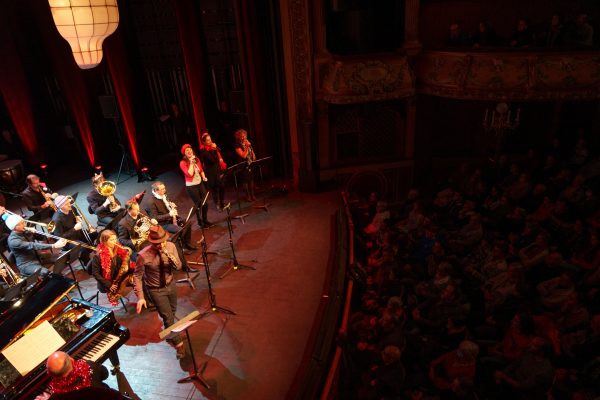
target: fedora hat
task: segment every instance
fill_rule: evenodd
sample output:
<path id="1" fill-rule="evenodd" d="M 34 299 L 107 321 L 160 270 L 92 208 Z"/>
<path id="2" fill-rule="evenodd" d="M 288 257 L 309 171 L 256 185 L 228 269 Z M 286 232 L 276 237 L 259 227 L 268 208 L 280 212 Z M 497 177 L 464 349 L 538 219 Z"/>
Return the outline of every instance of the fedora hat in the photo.
<path id="1" fill-rule="evenodd" d="M 150 227 L 149 231 L 149 235 L 147 240 L 151 243 L 161 243 L 167 240 L 168 239 L 168 235 L 166 231 L 160 226 L 159 225 L 155 225 Z"/>

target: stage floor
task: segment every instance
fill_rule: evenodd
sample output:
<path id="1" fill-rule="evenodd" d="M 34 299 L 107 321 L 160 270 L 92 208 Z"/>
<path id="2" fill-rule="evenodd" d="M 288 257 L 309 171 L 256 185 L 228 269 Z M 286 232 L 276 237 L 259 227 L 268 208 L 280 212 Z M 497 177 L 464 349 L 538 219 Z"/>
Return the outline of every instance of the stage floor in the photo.
<path id="1" fill-rule="evenodd" d="M 211 281 L 218 305 L 232 310 L 237 314 L 212 313 L 198 321 L 189 330 L 197 364 L 211 389 L 207 389 L 198 382 L 180 384 L 176 381 L 194 370 L 190 354 L 181 360 L 176 359 L 175 350 L 158 338 L 161 322 L 156 312 L 145 310 L 139 316 L 135 312 L 135 294 L 129 293 L 126 312 L 120 305 L 113 310 L 119 322 L 130 329 L 131 338 L 119 351 L 121 370 L 137 396 L 144 400 L 161 399 L 284 399 L 301 361 L 319 302 L 331 251 L 332 214 L 342 205 L 339 193 L 303 194 L 283 189 L 283 183 L 276 185 L 267 184 L 254 203 L 241 202 L 239 209 L 235 191 L 228 187 L 226 198 L 232 205 L 232 216 L 247 213 L 244 224 L 240 219 L 232 218 L 234 250 L 239 263 L 256 269 L 252 270 L 238 269 L 219 279 L 229 268 L 232 256 L 225 213 L 218 211 L 209 198 L 209 219 L 218 225 L 205 231 L 209 250 L 218 253 L 209 255 Z M 195 289 L 184 283 L 177 284 L 178 302 L 178 317 L 184 317 L 194 310 L 205 311 L 209 305 L 207 281 L 204 267 L 198 266 L 200 272 L 194 280 Z M 157 177 L 166 184 L 170 198 L 176 202 L 182 215 L 192 206 L 178 171 L 169 171 Z M 150 182 L 138 183 L 135 176 L 123 182 L 118 182 L 116 195 L 122 202 L 145 189 L 150 196 Z M 65 187 L 53 187 L 60 195 L 78 193 L 77 204 L 87 213 L 86 195 L 91 187 L 88 179 Z M 96 282 L 82 270 L 75 273 L 87 299 L 96 293 Z M 186 257 L 188 261 L 201 261 L 200 250 Z M 194 221 L 193 236 L 195 242 L 201 235 L 200 229 Z M 100 304 L 110 307 L 105 295 L 100 295 Z M 116 378 L 111 376 L 108 382 L 111 387 L 117 388 Z M 253 207 L 269 203 L 268 211 Z"/>

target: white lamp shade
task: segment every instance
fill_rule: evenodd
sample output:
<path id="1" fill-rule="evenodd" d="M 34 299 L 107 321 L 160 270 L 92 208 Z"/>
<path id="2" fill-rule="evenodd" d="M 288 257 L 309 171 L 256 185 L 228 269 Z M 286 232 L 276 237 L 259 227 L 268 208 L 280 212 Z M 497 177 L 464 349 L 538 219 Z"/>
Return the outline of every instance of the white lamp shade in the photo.
<path id="1" fill-rule="evenodd" d="M 69 44 L 76 62 L 80 68 L 85 69 L 93 68 L 101 62 L 103 56 L 102 47 L 103 40 L 115 31 L 119 22 L 117 0 L 48 0 L 51 10 L 54 22 L 60 34 Z"/>

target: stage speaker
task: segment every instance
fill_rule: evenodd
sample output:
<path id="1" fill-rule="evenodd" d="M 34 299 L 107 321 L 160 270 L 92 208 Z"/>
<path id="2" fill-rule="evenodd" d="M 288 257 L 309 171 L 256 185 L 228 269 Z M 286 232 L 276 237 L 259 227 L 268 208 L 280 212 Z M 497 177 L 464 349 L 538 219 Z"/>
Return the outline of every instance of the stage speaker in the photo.
<path id="1" fill-rule="evenodd" d="M 99 101 L 102 112 L 104 118 L 119 118 L 119 114 L 117 105 L 114 96 L 99 96 Z"/>

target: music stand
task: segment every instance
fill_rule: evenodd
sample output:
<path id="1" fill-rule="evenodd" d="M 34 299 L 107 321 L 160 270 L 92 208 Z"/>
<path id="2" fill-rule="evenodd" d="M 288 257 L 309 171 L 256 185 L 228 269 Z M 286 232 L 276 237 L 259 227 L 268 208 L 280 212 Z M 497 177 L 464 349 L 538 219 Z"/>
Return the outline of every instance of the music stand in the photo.
<path id="1" fill-rule="evenodd" d="M 183 255 L 183 243 L 182 234 L 186 228 L 190 225 L 192 221 L 190 217 L 197 209 L 197 206 L 193 206 L 190 211 L 186 220 L 183 227 L 177 232 L 173 234 L 168 240 L 175 243 L 176 242 L 179 247 L 182 251 Z M 185 270 L 186 278 L 180 279 L 175 282 L 178 283 L 188 283 L 192 289 L 195 289 L 195 284 L 194 286 L 193 280 L 197 278 L 198 274 L 197 273 L 192 276 L 190 276 L 189 268 Z M 191 263 L 185 260 L 188 265 Z"/>
<path id="2" fill-rule="evenodd" d="M 239 193 L 239 187 L 237 178 L 237 174 L 240 169 L 248 165 L 248 161 L 242 161 L 242 162 L 235 164 L 231 166 L 226 169 L 224 175 L 231 173 L 233 173 L 234 180 L 234 184 L 236 191 L 236 199 L 238 207 L 238 211 L 239 215 L 233 217 L 241 220 L 242 224 L 245 224 L 245 219 L 248 215 L 248 213 L 242 213 L 241 209 L 241 205 Z"/>
<path id="3" fill-rule="evenodd" d="M 270 204 L 266 202 L 266 196 L 264 192 L 264 183 L 262 171 L 262 162 L 268 160 L 272 158 L 272 156 L 268 156 L 254 161 L 253 160 L 252 164 L 257 164 L 258 166 L 261 185 L 263 189 L 263 204 L 254 206 L 254 208 L 260 209 L 264 209 L 265 212 L 269 212 L 269 210 Z"/>
<path id="4" fill-rule="evenodd" d="M 218 278 L 222 279 L 232 271 L 235 271 L 239 269 L 250 270 L 257 270 L 254 267 L 245 265 L 239 264 L 236 256 L 233 241 L 233 228 L 232 228 L 230 212 L 231 205 L 229 202 L 224 208 L 227 213 L 227 224 L 228 228 L 230 249 L 232 253 L 232 256 L 229 269 L 223 274 Z"/>
<path id="5" fill-rule="evenodd" d="M 188 376 L 178 380 L 178 383 L 186 383 L 196 379 L 209 390 L 211 388 L 203 378 L 197 366 L 189 332 L 190 327 L 198 321 L 194 319 L 201 314 L 196 310 L 195 310 L 169 327 L 166 328 L 158 334 L 161 339 L 168 339 L 176 335 L 172 333 L 178 334 L 182 331 L 185 331 L 186 336 L 190 353 L 193 363 L 193 373 L 190 373 Z"/>
<path id="6" fill-rule="evenodd" d="M 62 275 L 62 271 L 64 270 L 65 266 L 69 268 L 71 274 L 81 298 L 85 300 L 83 295 L 78 281 L 72 266 L 72 263 L 79 258 L 79 254 L 81 250 L 81 245 L 77 244 L 76 246 L 60 254 L 55 263 L 53 272 L 59 275 Z"/>

